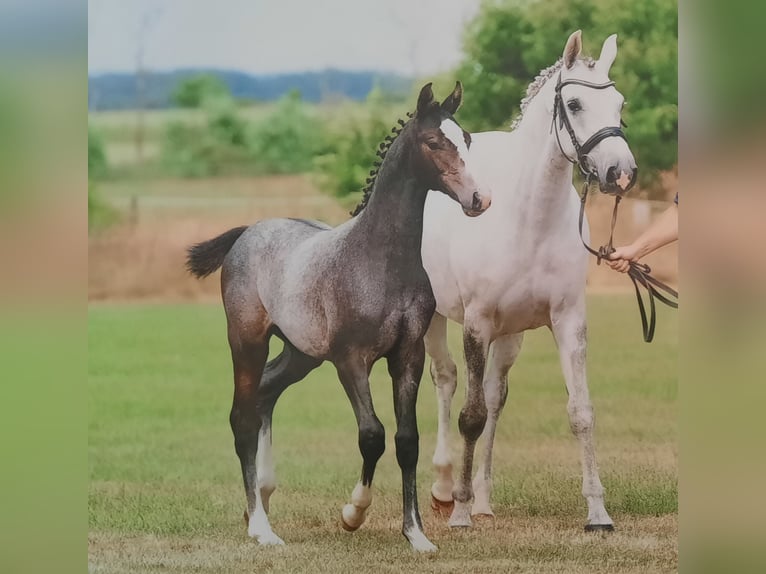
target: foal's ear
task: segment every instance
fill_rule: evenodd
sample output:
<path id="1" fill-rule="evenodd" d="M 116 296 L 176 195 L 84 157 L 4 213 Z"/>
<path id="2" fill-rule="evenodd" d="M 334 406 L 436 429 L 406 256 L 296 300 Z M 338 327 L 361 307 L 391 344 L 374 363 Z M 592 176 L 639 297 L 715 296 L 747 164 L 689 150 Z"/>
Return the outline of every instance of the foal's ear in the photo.
<path id="1" fill-rule="evenodd" d="M 421 90 L 418 98 L 416 112 L 419 115 L 425 112 L 429 106 L 433 103 L 434 99 L 432 88 L 432 83 L 430 82 L 425 84 Z"/>
<path id="2" fill-rule="evenodd" d="M 442 109 L 453 115 L 457 112 L 462 103 L 462 99 L 463 91 L 461 82 L 457 81 L 453 91 L 441 104 Z"/>
<path id="3" fill-rule="evenodd" d="M 597 65 L 602 70 L 606 73 L 608 73 L 617 55 L 617 35 L 613 34 L 604 41 Z"/>
<path id="4" fill-rule="evenodd" d="M 582 40 L 581 38 L 582 34 L 580 29 L 570 35 L 564 49 L 563 58 L 564 65 L 568 70 L 572 67 L 582 51 Z"/>

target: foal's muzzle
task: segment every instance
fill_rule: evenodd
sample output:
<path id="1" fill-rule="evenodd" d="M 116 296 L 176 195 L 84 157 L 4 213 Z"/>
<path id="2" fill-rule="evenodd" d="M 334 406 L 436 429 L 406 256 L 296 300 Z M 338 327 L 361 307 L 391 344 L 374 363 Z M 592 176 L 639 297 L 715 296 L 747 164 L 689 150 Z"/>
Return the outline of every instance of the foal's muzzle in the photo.
<path id="1" fill-rule="evenodd" d="M 470 217 L 476 217 L 488 209 L 491 204 L 491 198 L 483 195 L 478 192 L 473 193 L 471 207 L 467 208 L 463 207 L 464 213 Z"/>

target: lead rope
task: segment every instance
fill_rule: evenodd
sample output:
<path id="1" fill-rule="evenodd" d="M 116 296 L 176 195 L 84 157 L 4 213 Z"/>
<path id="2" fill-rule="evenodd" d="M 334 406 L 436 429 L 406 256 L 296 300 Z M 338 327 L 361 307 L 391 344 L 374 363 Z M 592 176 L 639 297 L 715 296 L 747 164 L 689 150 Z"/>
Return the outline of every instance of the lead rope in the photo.
<path id="1" fill-rule="evenodd" d="M 644 341 L 648 343 L 653 340 L 656 324 L 656 309 L 655 298 L 671 308 L 678 308 L 678 292 L 662 282 L 651 276 L 651 268 L 645 264 L 630 261 L 628 275 L 633 283 L 641 317 Z M 600 265 L 602 259 L 608 259 L 615 250 L 613 246 L 613 236 L 616 223 L 618 207 L 621 199 L 619 195 L 615 197 L 615 203 L 612 216 L 610 235 L 608 243 L 596 250 L 586 243 L 583 236 L 583 226 L 586 201 L 589 187 L 591 183 L 592 173 L 587 173 L 582 194 L 580 198 L 579 229 L 580 238 L 586 250 L 597 258 L 597 264 Z M 648 294 L 650 311 L 648 319 L 644 302 L 639 286 L 645 288 Z"/>

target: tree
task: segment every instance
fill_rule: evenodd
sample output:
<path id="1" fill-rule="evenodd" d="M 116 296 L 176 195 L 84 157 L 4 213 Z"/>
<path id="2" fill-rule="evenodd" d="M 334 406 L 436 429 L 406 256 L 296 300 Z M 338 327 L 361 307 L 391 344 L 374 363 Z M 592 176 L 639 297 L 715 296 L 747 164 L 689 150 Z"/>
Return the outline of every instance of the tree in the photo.
<path id="1" fill-rule="evenodd" d="M 659 171 L 671 168 L 677 163 L 677 5 L 675 0 L 550 0 L 541 1 L 506 0 L 486 4 L 466 30 L 465 43 L 466 58 L 458 69 L 458 77 L 463 81 L 467 97 L 459 116 L 468 129 L 477 130 L 496 129 L 507 125 L 516 113 L 527 86 L 539 72 L 560 58 L 568 34 L 582 28 L 585 52 L 597 57 L 603 40 L 612 33 L 618 33 L 619 52 L 610 75 L 628 102 L 623 117 L 630 127 L 627 134 L 640 168 L 641 182 L 645 185 L 655 184 Z"/>

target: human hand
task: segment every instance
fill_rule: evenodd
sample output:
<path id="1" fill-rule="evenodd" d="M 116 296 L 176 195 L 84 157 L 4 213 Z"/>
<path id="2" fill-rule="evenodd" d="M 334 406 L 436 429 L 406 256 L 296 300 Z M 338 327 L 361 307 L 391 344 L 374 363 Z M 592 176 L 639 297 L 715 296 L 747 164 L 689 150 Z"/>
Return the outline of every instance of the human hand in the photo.
<path id="1" fill-rule="evenodd" d="M 613 270 L 623 273 L 626 273 L 629 269 L 630 262 L 638 260 L 638 249 L 632 245 L 617 247 L 614 252 L 612 252 L 606 262 Z"/>

